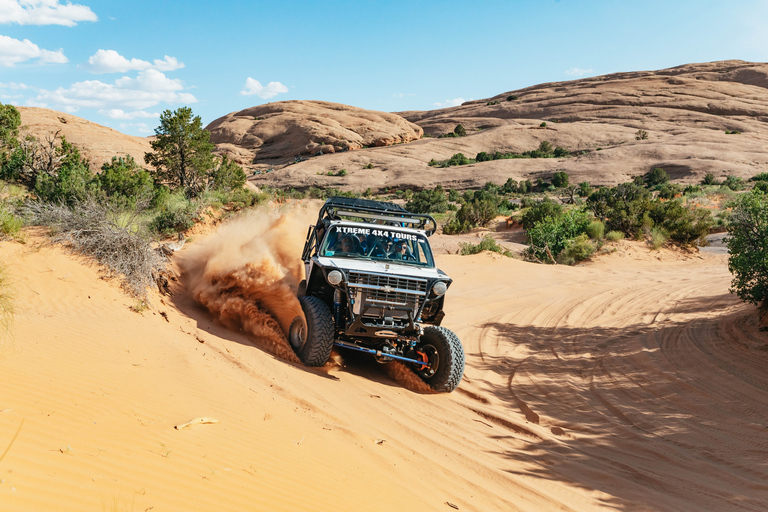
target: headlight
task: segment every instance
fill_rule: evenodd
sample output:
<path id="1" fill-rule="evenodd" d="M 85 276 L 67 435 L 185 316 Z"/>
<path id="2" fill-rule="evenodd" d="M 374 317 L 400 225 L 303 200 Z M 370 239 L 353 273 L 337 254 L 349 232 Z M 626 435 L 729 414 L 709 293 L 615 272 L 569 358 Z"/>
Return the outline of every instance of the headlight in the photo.
<path id="1" fill-rule="evenodd" d="M 441 281 L 437 281 L 433 286 L 432 290 L 435 295 L 440 296 L 441 296 L 445 294 L 447 290 L 447 286 L 445 282 Z"/>
<path id="2" fill-rule="evenodd" d="M 343 274 L 339 271 L 337 270 L 333 270 L 327 274 L 327 280 L 330 284 L 335 286 L 342 282 L 343 278 Z"/>

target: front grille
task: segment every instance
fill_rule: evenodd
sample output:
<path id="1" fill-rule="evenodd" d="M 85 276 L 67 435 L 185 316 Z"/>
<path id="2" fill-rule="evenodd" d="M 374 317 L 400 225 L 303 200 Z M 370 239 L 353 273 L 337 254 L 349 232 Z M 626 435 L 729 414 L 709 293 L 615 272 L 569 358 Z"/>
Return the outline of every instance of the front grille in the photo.
<path id="1" fill-rule="evenodd" d="M 427 279 L 409 278 L 381 274 L 354 272 L 350 272 L 348 285 L 357 300 L 355 312 L 359 314 L 362 300 L 367 306 L 374 306 L 378 309 L 369 311 L 369 313 L 380 314 L 382 310 L 393 308 L 407 308 L 415 313 L 425 298 L 427 289 Z"/>

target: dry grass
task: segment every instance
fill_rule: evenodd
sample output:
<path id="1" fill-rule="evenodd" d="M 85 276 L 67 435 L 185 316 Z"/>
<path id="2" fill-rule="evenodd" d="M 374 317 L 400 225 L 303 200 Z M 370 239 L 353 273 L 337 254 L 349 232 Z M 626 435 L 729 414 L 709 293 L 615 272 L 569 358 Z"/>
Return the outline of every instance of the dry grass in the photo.
<path id="1" fill-rule="evenodd" d="M 48 226 L 52 229 L 52 242 L 63 243 L 79 253 L 97 260 L 112 274 L 121 278 L 124 288 L 135 297 L 144 298 L 147 292 L 147 288 L 153 285 L 158 277 L 165 270 L 166 258 L 152 247 L 150 238 L 139 222 L 127 222 L 121 214 L 112 212 L 105 204 L 92 200 L 87 200 L 71 208 L 65 206 L 35 201 L 29 201 L 23 210 L 33 224 Z"/>

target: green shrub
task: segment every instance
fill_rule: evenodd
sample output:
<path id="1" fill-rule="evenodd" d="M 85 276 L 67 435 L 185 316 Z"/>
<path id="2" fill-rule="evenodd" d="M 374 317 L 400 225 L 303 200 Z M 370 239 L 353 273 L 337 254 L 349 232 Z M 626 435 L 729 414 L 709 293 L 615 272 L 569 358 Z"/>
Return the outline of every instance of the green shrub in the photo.
<path id="1" fill-rule="evenodd" d="M 702 190 L 700 186 L 696 185 L 687 185 L 683 190 L 683 195 L 693 195 L 701 193 Z"/>
<path id="2" fill-rule="evenodd" d="M 542 127 L 546 127 L 547 125 L 547 123 L 545 122 L 543 122 L 538 126 Z"/>
<path id="3" fill-rule="evenodd" d="M 768 173 L 763 172 L 752 177 L 749 181 L 768 181 Z"/>
<path id="4" fill-rule="evenodd" d="M 727 176 L 725 182 L 724 180 L 723 185 L 734 191 L 738 191 L 742 190 L 746 187 L 742 179 L 738 177 L 732 176 Z"/>
<path id="5" fill-rule="evenodd" d="M 507 101 L 513 101 L 518 99 L 518 96 L 516 95 L 511 95 L 506 98 Z"/>
<path id="6" fill-rule="evenodd" d="M 650 232 L 650 244 L 653 250 L 657 250 L 665 244 L 666 244 L 669 239 L 668 233 L 663 228 L 657 227 L 653 227 Z"/>
<path id="7" fill-rule="evenodd" d="M 487 154 L 486 152 L 481 152 L 476 155 L 475 160 L 478 162 L 482 162 L 489 161 L 493 160 L 492 156 Z"/>
<path id="8" fill-rule="evenodd" d="M 662 199 L 672 199 L 678 195 L 682 194 L 682 190 L 680 186 L 676 184 L 666 183 L 658 187 L 658 197 Z"/>
<path id="9" fill-rule="evenodd" d="M 591 186 L 588 182 L 580 182 L 579 185 L 578 195 L 581 197 L 587 197 L 593 192 L 593 188 Z"/>
<path id="10" fill-rule="evenodd" d="M 581 234 L 567 242 L 565 247 L 558 257 L 558 261 L 563 264 L 573 265 L 573 264 L 587 259 L 594 254 L 596 247 L 586 234 Z"/>
<path id="11" fill-rule="evenodd" d="M 587 199 L 586 204 L 594 214 L 596 218 L 605 220 L 607 229 L 621 231 L 628 236 L 634 236 L 641 228 L 643 214 L 651 209 L 651 195 L 648 190 L 633 183 L 624 183 L 612 188 L 601 188 L 591 194 Z"/>
<path id="12" fill-rule="evenodd" d="M 23 226 L 23 221 L 17 217 L 4 205 L 0 204 L 0 240 L 5 238 L 16 239 L 20 239 L 20 233 Z"/>
<path id="13" fill-rule="evenodd" d="M 681 200 L 678 199 L 666 202 L 655 201 L 649 214 L 653 221 L 655 226 L 664 229 L 672 241 L 684 246 L 692 245 L 706 236 L 710 231 L 713 225 L 710 211 L 702 208 L 689 207 L 683 204 Z"/>
<path id="14" fill-rule="evenodd" d="M 644 140 L 648 139 L 648 132 L 645 130 L 639 129 L 635 134 L 636 141 L 637 140 Z"/>
<path id="15" fill-rule="evenodd" d="M 448 200 L 453 202 L 457 202 L 459 201 L 461 196 L 460 195 L 458 191 L 454 189 L 449 189 L 448 194 Z"/>
<path id="16" fill-rule="evenodd" d="M 586 228 L 586 234 L 591 238 L 598 241 L 604 239 L 605 227 L 604 223 L 598 220 L 596 220 L 589 223 Z"/>
<path id="17" fill-rule="evenodd" d="M 625 239 L 625 234 L 620 231 L 610 231 L 605 235 L 605 239 L 610 242 L 614 242 Z"/>
<path id="18" fill-rule="evenodd" d="M 702 181 L 703 186 L 704 185 L 718 185 L 720 184 L 712 173 L 707 173 Z"/>
<path id="19" fill-rule="evenodd" d="M 760 192 L 751 192 L 739 195 L 736 200 L 727 205 L 733 209 L 728 225 L 728 235 L 726 239 L 729 255 L 728 267 L 733 276 L 730 291 L 743 300 L 765 308 L 768 304 L 768 196 Z"/>
<path id="20" fill-rule="evenodd" d="M 196 210 L 191 204 L 188 208 L 166 211 L 159 214 L 152 220 L 149 227 L 153 231 L 165 235 L 169 235 L 178 232 L 185 231 L 193 226 L 198 219 L 198 215 Z"/>
<path id="21" fill-rule="evenodd" d="M 545 198 L 542 200 L 537 202 L 524 213 L 522 217 L 523 228 L 527 230 L 531 229 L 536 224 L 548 217 L 559 217 L 563 212 L 562 206 L 560 204 L 549 198 Z"/>
<path id="22" fill-rule="evenodd" d="M 130 154 L 125 157 L 113 157 L 109 163 L 105 162 L 102 166 L 101 172 L 94 177 L 94 182 L 107 196 L 116 200 L 121 204 L 127 205 L 131 204 L 135 205 L 137 200 L 152 197 L 154 185 L 150 174 L 138 165 Z"/>
<path id="23" fill-rule="evenodd" d="M 373 164 L 371 163 L 369 163 L 365 166 L 363 167 L 366 169 L 371 169 L 373 168 Z"/>
<path id="24" fill-rule="evenodd" d="M 760 191 L 763 193 L 768 193 L 768 181 L 760 181 L 755 184 L 754 189 L 755 190 Z"/>
<path id="25" fill-rule="evenodd" d="M 585 232 L 590 222 L 589 214 L 581 210 L 575 209 L 566 212 L 557 217 L 547 216 L 527 230 L 530 245 L 528 252 L 541 261 L 551 261 L 546 251 L 547 247 L 554 259 L 563 251 L 570 241 Z"/>
<path id="26" fill-rule="evenodd" d="M 652 187 L 660 185 L 669 182 L 669 177 L 665 170 L 657 167 L 648 172 L 645 177 L 645 181 L 648 187 Z"/>
<path id="27" fill-rule="evenodd" d="M 448 209 L 448 201 L 441 185 L 437 185 L 434 190 L 423 190 L 415 193 L 411 199 L 405 206 L 406 210 L 413 213 L 445 213 Z"/>
<path id="28" fill-rule="evenodd" d="M 565 172 L 562 171 L 553 173 L 552 183 L 555 187 L 559 188 L 563 188 L 569 186 L 569 175 Z"/>
<path id="29" fill-rule="evenodd" d="M 466 165 L 470 163 L 469 159 L 461 153 L 457 153 L 452 156 L 447 162 L 447 166 L 462 165 Z"/>
<path id="30" fill-rule="evenodd" d="M 244 169 L 224 155 L 218 165 L 213 168 L 209 173 L 209 187 L 215 190 L 230 191 L 242 188 L 245 184 L 247 178 Z"/>
<path id="31" fill-rule="evenodd" d="M 500 246 L 494 238 L 490 234 L 486 234 L 480 242 L 476 244 L 461 242 L 460 245 L 460 255 L 473 255 L 485 251 L 490 251 L 498 253 L 511 258 L 513 256 L 512 252 Z"/>
<path id="32" fill-rule="evenodd" d="M 459 124 L 454 128 L 453 133 L 457 136 L 462 137 L 466 136 L 466 131 L 464 127 L 460 124 Z"/>

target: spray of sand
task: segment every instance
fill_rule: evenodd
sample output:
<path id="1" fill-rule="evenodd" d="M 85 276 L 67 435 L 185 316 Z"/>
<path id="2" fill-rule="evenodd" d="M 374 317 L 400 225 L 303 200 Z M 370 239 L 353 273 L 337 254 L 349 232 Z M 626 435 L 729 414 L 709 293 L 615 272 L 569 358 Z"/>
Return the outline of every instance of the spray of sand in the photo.
<path id="1" fill-rule="evenodd" d="M 304 314 L 296 297 L 296 290 L 304 272 L 300 257 L 308 225 L 315 221 L 316 210 L 295 206 L 277 211 L 262 209 L 251 212 L 223 225 L 218 231 L 190 247 L 180 260 L 187 290 L 197 302 L 206 308 L 221 322 L 231 328 L 240 329 L 252 335 L 260 347 L 283 359 L 294 362 L 299 362 L 287 340 L 286 334 L 293 319 Z"/>

